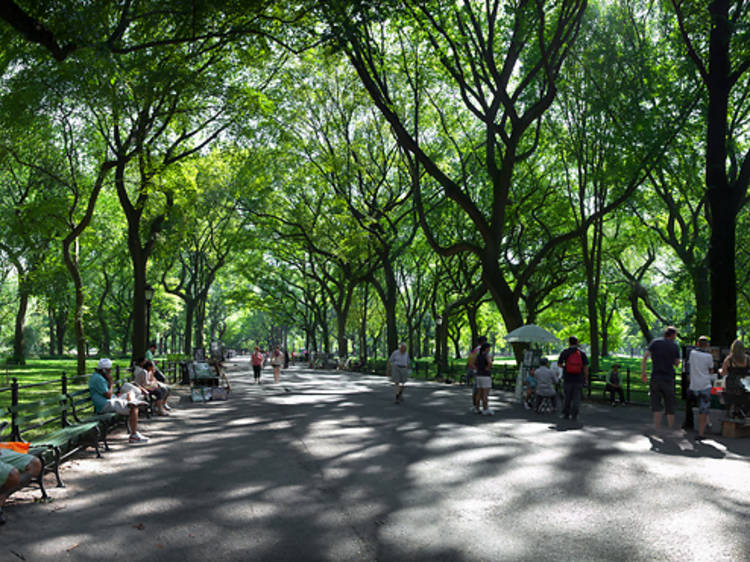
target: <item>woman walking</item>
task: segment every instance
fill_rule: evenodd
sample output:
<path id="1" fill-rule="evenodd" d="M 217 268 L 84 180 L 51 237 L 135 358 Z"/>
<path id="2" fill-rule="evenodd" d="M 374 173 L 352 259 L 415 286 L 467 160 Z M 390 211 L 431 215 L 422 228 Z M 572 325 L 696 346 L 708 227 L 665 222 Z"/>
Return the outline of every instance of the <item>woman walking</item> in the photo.
<path id="1" fill-rule="evenodd" d="M 273 368 L 274 381 L 277 385 L 280 381 L 281 367 L 284 361 L 284 357 L 282 351 L 281 353 L 280 348 L 277 344 L 271 356 L 270 362 Z"/>
<path id="2" fill-rule="evenodd" d="M 494 413 L 488 406 L 490 390 L 492 385 L 491 376 L 491 370 L 492 360 L 490 354 L 490 344 L 485 342 L 481 345 L 479 353 L 476 360 L 476 381 L 483 410 L 482 415 L 494 415 Z"/>
<path id="3" fill-rule="evenodd" d="M 259 347 L 256 346 L 253 353 L 251 357 L 251 361 L 253 369 L 254 377 L 254 382 L 257 384 L 261 384 L 261 372 L 264 359 Z"/>

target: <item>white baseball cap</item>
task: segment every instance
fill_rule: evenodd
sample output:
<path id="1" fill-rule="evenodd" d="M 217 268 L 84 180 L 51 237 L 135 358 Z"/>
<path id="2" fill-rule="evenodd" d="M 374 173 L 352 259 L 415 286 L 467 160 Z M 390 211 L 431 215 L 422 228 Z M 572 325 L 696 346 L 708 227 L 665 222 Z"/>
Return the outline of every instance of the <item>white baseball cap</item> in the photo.
<path id="1" fill-rule="evenodd" d="M 111 369 L 112 367 L 112 361 L 107 358 L 103 358 L 98 361 L 97 368 L 100 369 Z"/>

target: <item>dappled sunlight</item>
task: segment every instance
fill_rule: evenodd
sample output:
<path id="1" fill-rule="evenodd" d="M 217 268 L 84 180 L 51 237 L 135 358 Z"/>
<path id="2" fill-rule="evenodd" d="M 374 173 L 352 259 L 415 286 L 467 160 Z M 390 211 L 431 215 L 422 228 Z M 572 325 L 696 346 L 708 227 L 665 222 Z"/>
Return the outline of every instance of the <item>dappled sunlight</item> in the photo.
<path id="1" fill-rule="evenodd" d="M 750 497 L 747 461 L 654 453 L 642 426 L 620 418 L 605 422 L 586 409 L 591 423 L 573 431 L 558 431 L 558 418 L 533 416 L 500 394 L 493 396 L 494 418 L 468 413 L 468 389 L 425 383 L 407 386 L 406 403 L 393 405 L 391 389 L 378 377 L 357 378 L 349 387 L 344 374 L 303 373 L 287 376 L 281 394 L 237 385 L 230 400 L 219 405 L 190 405 L 171 418 L 143 421 L 143 431 L 154 437 L 146 447 L 129 447 L 118 434 L 113 436 L 113 451 L 99 461 L 91 455 L 77 460 L 67 488 L 52 505 L 23 505 L 19 519 L 2 531 L 17 551 L 43 558 L 71 545 L 81 559 L 115 556 L 135 541 L 171 558 L 206 559 L 220 551 L 232 559 L 304 558 L 297 544 L 314 558 L 348 559 L 545 559 L 551 557 L 546 544 L 580 559 L 610 559 L 614 542 L 618 553 L 631 558 L 671 557 L 671 551 L 660 550 L 657 537 L 664 529 L 683 537 L 686 522 L 704 513 L 722 527 L 741 529 L 750 507 L 736 498 Z M 43 542 L 31 544 L 26 534 L 37 516 L 48 518 Z M 715 537 L 701 535 L 687 553 L 708 552 L 717 545 Z M 750 546 L 742 537 L 730 552 Z M 644 508 L 657 526 L 639 518 Z M 740 485 L 727 486 L 727 478 L 739 479 Z M 599 529 L 612 529 L 616 537 L 599 533 Z M 100 546 L 99 536 L 113 537 Z"/>

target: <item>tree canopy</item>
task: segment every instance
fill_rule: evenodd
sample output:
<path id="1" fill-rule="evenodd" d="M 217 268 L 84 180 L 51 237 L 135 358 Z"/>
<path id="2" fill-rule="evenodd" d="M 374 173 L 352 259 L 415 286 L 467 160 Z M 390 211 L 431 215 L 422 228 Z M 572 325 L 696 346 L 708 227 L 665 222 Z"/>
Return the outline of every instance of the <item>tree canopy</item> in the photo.
<path id="1" fill-rule="evenodd" d="M 15 362 L 28 355 L 77 354 L 81 372 L 88 353 L 142 355 L 150 338 L 168 353 L 186 354 L 215 340 L 236 348 L 277 345 L 365 358 L 384 354 L 406 340 L 413 355 L 434 355 L 439 363 L 461 354 L 483 333 L 499 346 L 505 333 L 527 323 L 543 324 L 562 338 L 575 334 L 590 347 L 594 369 L 603 355 L 640 348 L 669 324 L 689 339 L 706 334 L 722 347 L 747 331 L 750 306 L 747 203 L 750 178 L 750 5 L 745 0 L 621 2 L 575 0 L 314 2 L 131 0 L 119 2 L 0 2 L 0 122 L 5 133 L 0 143 L 0 345 Z"/>

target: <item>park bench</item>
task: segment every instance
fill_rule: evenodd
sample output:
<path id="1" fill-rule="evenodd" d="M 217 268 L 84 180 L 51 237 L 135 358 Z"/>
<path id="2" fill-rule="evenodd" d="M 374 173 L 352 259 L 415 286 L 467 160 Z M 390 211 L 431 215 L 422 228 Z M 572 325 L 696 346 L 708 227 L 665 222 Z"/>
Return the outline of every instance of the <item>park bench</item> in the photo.
<path id="1" fill-rule="evenodd" d="M 42 469 L 38 477 L 34 478 L 29 482 L 25 483 L 10 492 L 11 494 L 19 490 L 23 487 L 33 484 L 37 484 L 42 494 L 42 501 L 47 501 L 49 497 L 44 486 L 43 478 L 45 471 L 45 466 L 44 459 L 40 458 L 42 465 Z M 9 422 L 0 422 L 0 441 L 12 441 L 11 435 L 9 434 L 5 436 L 6 438 L 1 437 L 3 433 L 9 425 Z M 0 507 L 0 518 L 2 515 L 2 511 Z"/>
<path id="2" fill-rule="evenodd" d="M 81 424 L 85 424 L 95 422 L 99 425 L 100 435 L 106 452 L 110 450 L 107 439 L 107 435 L 110 429 L 120 421 L 124 421 L 126 417 L 113 412 L 100 414 L 96 413 L 95 408 L 88 389 L 82 389 L 77 391 L 71 392 L 66 394 L 71 408 L 71 414 L 76 423 Z"/>
<path id="3" fill-rule="evenodd" d="M 503 365 L 502 369 L 498 369 L 493 377 L 493 385 L 497 388 L 508 391 L 514 391 L 516 383 L 518 368 L 514 365 Z"/>
<path id="4" fill-rule="evenodd" d="M 88 446 L 94 446 L 97 457 L 101 457 L 98 444 L 100 433 L 98 420 L 79 423 L 69 420 L 70 405 L 67 394 L 57 395 L 25 403 L 18 403 L 17 399 L 8 409 L 11 420 L 11 441 L 26 441 L 23 435 L 41 430 L 43 435 L 26 440 L 30 443 L 29 453 L 38 457 L 42 462 L 45 470 L 55 472 L 58 487 L 65 487 L 59 472 L 61 462 Z"/>

